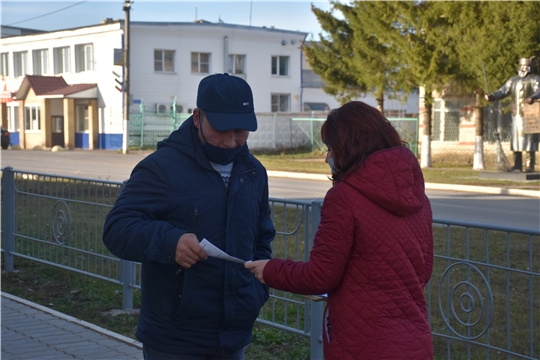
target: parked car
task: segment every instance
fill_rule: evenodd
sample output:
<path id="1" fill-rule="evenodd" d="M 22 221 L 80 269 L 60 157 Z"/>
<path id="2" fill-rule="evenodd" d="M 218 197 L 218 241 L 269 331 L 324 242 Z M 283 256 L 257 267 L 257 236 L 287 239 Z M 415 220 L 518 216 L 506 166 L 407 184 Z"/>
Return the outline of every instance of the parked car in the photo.
<path id="1" fill-rule="evenodd" d="M 2 149 L 6 149 L 9 147 L 10 143 L 10 134 L 8 130 L 2 127 L 1 128 L 1 147 Z"/>

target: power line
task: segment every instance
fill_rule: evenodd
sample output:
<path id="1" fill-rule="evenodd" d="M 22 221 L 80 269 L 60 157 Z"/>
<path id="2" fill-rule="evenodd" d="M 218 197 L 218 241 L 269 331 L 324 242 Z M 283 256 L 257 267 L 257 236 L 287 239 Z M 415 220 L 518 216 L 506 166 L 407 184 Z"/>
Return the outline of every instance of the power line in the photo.
<path id="1" fill-rule="evenodd" d="M 20 21 L 9 24 L 6 24 L 6 26 L 9 26 L 25 22 L 29 21 L 43 17 L 62 11 L 75 6 L 79 5 L 88 1 L 89 0 L 84 0 L 79 2 L 63 8 L 61 9 L 56 10 L 52 12 L 41 15 L 35 17 Z"/>

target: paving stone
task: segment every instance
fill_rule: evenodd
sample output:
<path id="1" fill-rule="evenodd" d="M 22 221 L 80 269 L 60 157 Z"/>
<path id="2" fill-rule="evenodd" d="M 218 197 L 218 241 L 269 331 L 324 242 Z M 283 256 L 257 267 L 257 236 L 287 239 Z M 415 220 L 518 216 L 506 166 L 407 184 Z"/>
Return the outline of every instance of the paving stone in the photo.
<path id="1" fill-rule="evenodd" d="M 96 329 L 88 328 L 68 320 L 60 315 L 53 315 L 36 307 L 18 302 L 2 295 L 1 319 L 2 323 L 2 351 L 1 356 L 2 360 L 46 360 L 51 359 L 114 360 L 143 359 L 142 350 L 133 344 L 136 340 L 123 341 L 110 336 Z"/>

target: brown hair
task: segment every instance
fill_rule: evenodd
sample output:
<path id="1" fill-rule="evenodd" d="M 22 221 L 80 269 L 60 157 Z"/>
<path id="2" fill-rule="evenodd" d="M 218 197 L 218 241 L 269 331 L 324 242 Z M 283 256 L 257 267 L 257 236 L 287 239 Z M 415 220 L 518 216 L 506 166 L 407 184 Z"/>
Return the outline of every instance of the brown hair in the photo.
<path id="1" fill-rule="evenodd" d="M 353 101 L 331 111 L 322 126 L 321 131 L 322 140 L 332 152 L 335 168 L 332 178 L 334 183 L 345 180 L 352 172 L 361 167 L 367 157 L 377 151 L 398 146 L 404 146 L 409 147 L 407 143 L 402 141 L 396 130 L 380 111 L 360 101 Z"/>

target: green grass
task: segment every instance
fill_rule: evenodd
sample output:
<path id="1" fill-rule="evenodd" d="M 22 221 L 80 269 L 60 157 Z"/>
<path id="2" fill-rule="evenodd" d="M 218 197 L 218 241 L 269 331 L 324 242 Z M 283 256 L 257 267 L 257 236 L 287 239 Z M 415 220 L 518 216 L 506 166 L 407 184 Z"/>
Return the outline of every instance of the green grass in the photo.
<path id="1" fill-rule="evenodd" d="M 447 158 L 443 157 L 434 157 L 432 160 L 432 167 L 422 169 L 424 177 L 426 183 L 435 183 L 501 187 L 505 187 L 534 190 L 540 190 L 540 180 L 514 181 L 491 179 L 479 179 L 479 171 L 472 170 L 472 163 L 466 159 L 462 159 L 462 157 Z M 304 152 L 290 151 L 284 151 L 275 153 L 255 153 L 255 155 L 268 170 L 321 174 L 330 175 L 329 167 L 324 160 L 327 152 L 322 151 Z M 487 167 L 486 171 L 497 171 L 493 164 L 491 167 Z"/>

